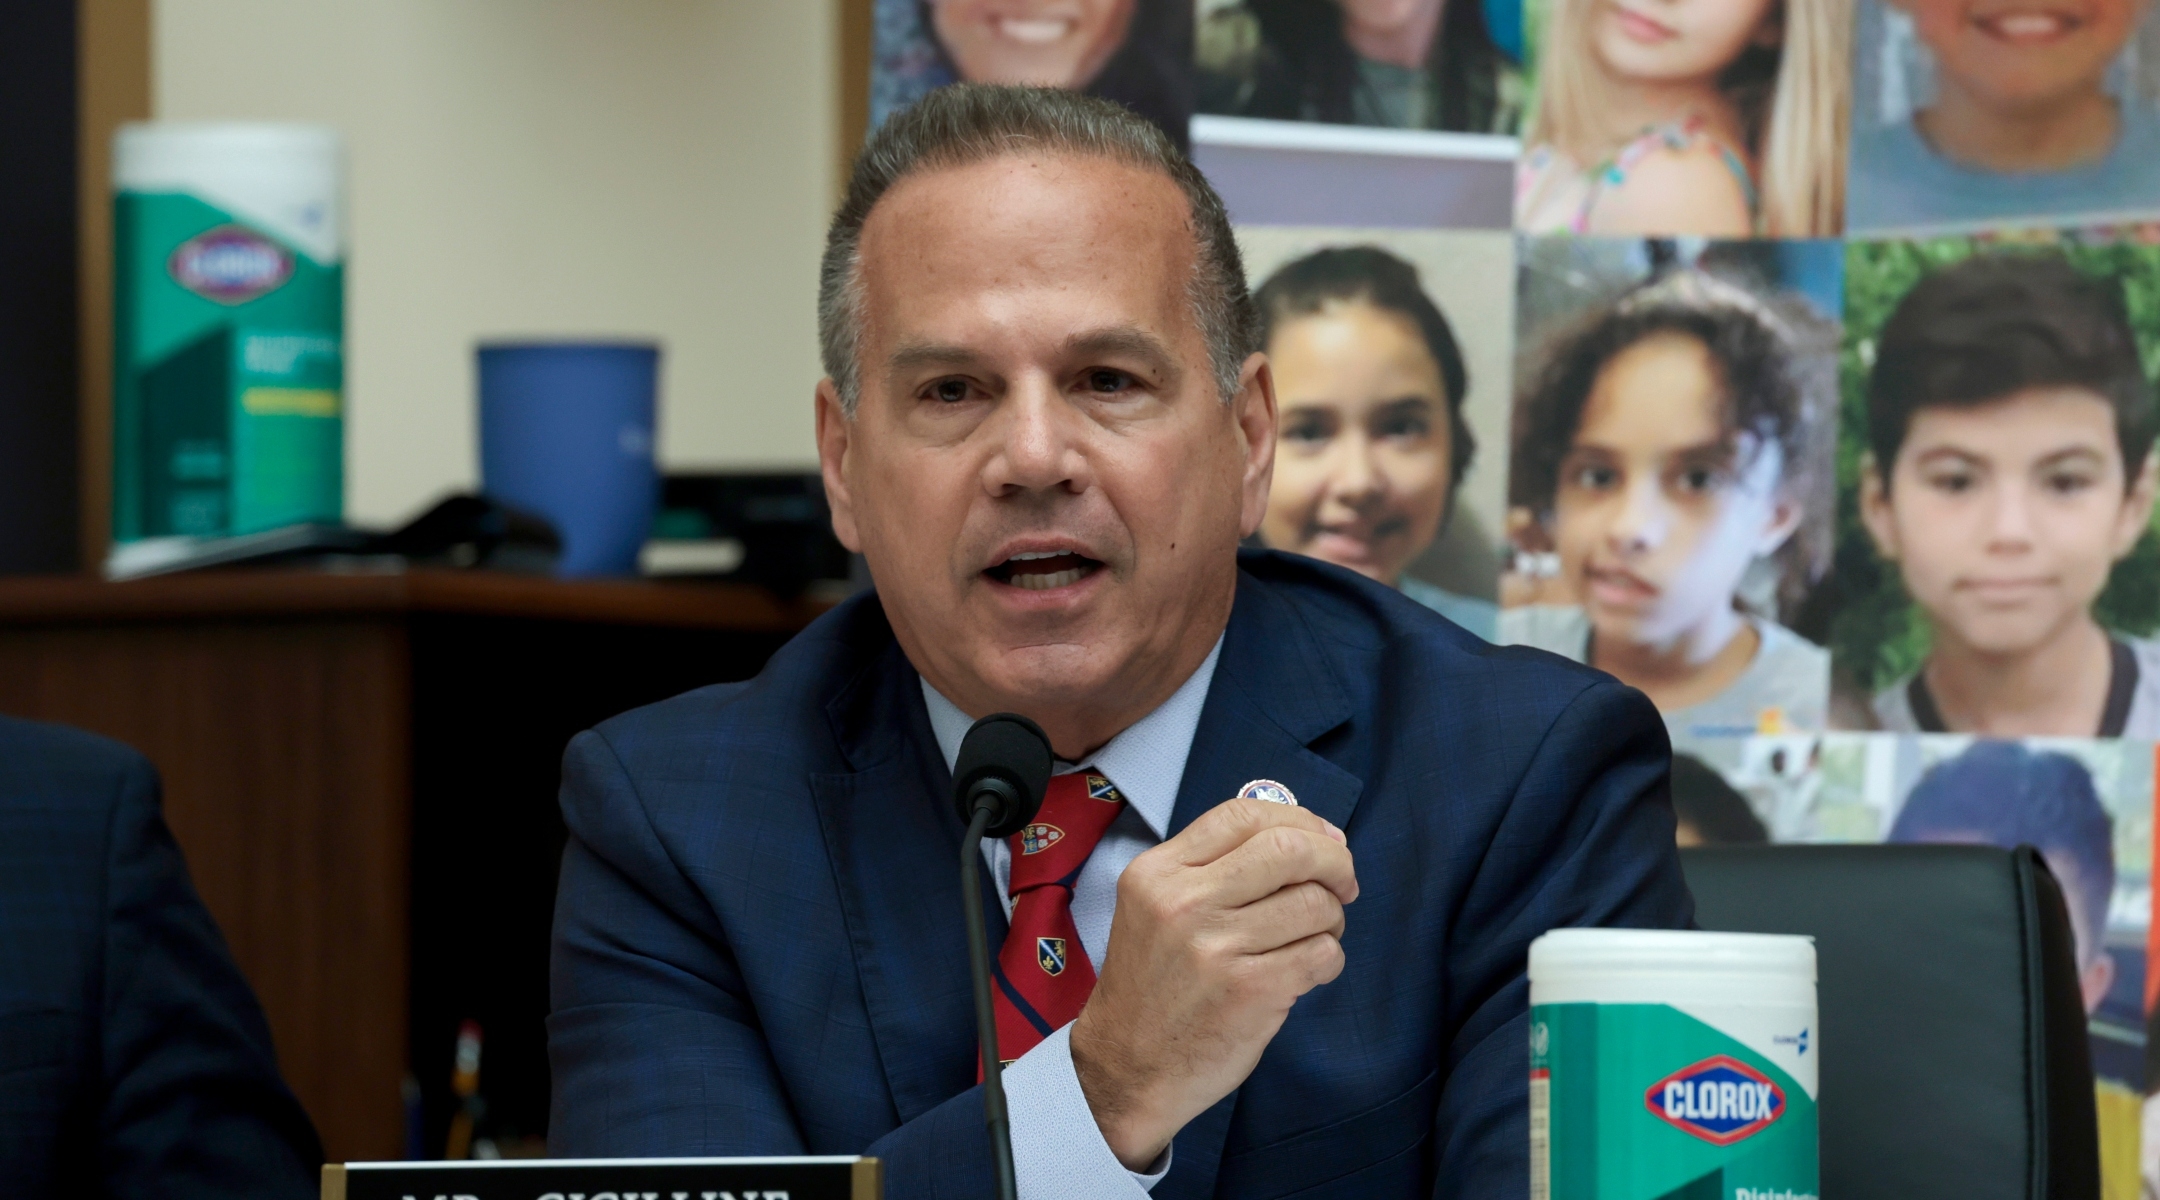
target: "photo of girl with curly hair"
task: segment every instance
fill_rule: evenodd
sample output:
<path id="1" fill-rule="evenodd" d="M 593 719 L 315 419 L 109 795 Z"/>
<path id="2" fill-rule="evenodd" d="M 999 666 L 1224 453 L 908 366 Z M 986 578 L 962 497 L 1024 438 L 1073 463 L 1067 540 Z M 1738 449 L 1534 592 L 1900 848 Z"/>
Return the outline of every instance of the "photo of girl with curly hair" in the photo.
<path id="1" fill-rule="evenodd" d="M 1830 442 L 1825 435 L 1834 393 L 1836 339 L 1833 325 L 1810 303 L 1707 268 L 1709 254 L 1690 262 L 1670 243 L 1652 243 L 1644 280 L 1582 313 L 1561 314 L 1554 329 L 1525 330 L 1529 352 L 1518 392 L 1510 489 L 1516 564 L 1504 584 L 1499 641 L 1533 645 L 1588 663 L 1645 692 L 1664 714 L 1676 741 L 1826 727 L 1829 692 L 1829 653 L 1780 620 L 1800 605 L 1828 562 Z M 1804 259 L 1839 254 L 1834 243 L 1789 243 L 1764 250 Z M 1539 257 L 1525 256 L 1526 290 Z"/>
<path id="2" fill-rule="evenodd" d="M 1842 230 L 1845 150 L 1850 104 L 1850 0 L 1545 0 L 1537 57 L 1535 106 L 1518 171 L 1516 227 L 1534 233 L 1810 238 L 1834 236 Z"/>

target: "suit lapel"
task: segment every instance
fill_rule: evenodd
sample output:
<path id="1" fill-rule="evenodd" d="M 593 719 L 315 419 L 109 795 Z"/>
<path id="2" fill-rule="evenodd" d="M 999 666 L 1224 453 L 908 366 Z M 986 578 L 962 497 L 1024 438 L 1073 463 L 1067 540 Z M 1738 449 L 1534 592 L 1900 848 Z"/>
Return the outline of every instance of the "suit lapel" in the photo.
<path id="1" fill-rule="evenodd" d="M 811 782 L 867 1012 L 898 1118 L 905 1123 L 974 1084 L 975 1031 L 957 863 L 964 829 L 945 801 L 952 784 L 928 720 L 917 676 L 890 640 L 881 654 L 831 702 L 827 711 L 852 772 L 813 776 Z M 987 878 L 983 902 L 993 956 L 1004 939 L 1007 922 Z"/>
<path id="2" fill-rule="evenodd" d="M 1241 572 L 1237 599 L 1181 783 L 1171 825 L 1173 835 L 1255 778 L 1269 778 L 1288 786 L 1301 806 L 1346 829 L 1363 783 L 1308 747 L 1349 720 L 1353 704 L 1336 668 L 1298 612 L 1262 584 Z"/>
<path id="3" fill-rule="evenodd" d="M 1255 778 L 1267 778 L 1286 785 L 1301 805 L 1346 830 L 1362 789 L 1362 781 L 1308 748 L 1311 743 L 1344 724 L 1353 712 L 1349 695 L 1334 667 L 1297 610 L 1241 571 L 1237 599 L 1180 786 L 1170 828 L 1173 835 Z M 1153 1190 L 1154 1200 L 1196 1200 L 1213 1195 L 1224 1143 L 1233 1120 L 1237 1096 L 1235 1092 L 1187 1125 L 1175 1138 L 1172 1172 Z"/>

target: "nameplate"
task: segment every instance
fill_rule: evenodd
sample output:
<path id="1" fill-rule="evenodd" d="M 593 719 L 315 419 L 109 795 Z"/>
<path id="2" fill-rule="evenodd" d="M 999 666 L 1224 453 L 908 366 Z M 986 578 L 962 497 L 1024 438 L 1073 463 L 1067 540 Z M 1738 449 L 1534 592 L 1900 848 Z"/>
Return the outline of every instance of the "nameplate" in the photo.
<path id="1" fill-rule="evenodd" d="M 322 1200 L 882 1200 L 881 1160 L 854 1156 L 816 1157 L 535 1160 L 452 1162 L 368 1162 L 325 1165 L 322 1169 Z"/>

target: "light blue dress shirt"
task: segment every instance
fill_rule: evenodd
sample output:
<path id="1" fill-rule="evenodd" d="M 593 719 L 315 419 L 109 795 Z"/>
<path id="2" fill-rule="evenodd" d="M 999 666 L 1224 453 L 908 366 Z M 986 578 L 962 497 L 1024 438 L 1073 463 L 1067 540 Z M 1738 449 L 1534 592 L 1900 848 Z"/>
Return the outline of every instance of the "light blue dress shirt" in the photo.
<path id="1" fill-rule="evenodd" d="M 1135 857 L 1164 840 L 1222 643 L 1220 638 L 1205 660 L 1167 701 L 1113 738 L 1083 764 L 1057 763 L 1059 775 L 1087 766 L 1110 780 L 1128 804 L 1100 841 L 1075 881 L 1071 912 L 1084 949 L 1099 973 L 1107 950 L 1119 877 Z M 1167 1174 L 1171 1159 L 1169 1151 L 1147 1174 L 1127 1170 L 1107 1146 L 1081 1088 L 1071 1059 L 1068 1024 L 1014 1062 L 1002 1075 L 1009 1105 L 1016 1181 L 1021 1200 L 1092 1200 L 1099 1197 L 1143 1197 Z M 950 770 L 973 720 L 924 680 L 921 687 L 932 728 Z M 1010 849 L 1005 841 L 985 839 L 981 846 L 999 898 L 1010 917 Z"/>

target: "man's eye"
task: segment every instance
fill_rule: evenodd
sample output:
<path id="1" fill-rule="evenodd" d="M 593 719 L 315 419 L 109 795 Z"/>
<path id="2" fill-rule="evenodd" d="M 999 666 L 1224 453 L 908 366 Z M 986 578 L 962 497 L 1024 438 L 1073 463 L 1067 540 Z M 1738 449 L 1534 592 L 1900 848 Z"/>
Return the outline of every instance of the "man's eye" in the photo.
<path id="1" fill-rule="evenodd" d="M 1123 372 L 1110 369 L 1093 369 L 1086 374 L 1086 387 L 1092 392 L 1099 394 L 1115 394 L 1129 389 L 1134 382 L 1131 376 Z"/>
<path id="2" fill-rule="evenodd" d="M 1926 480 L 1929 486 L 1936 490 L 1955 495 L 1966 493 L 1978 485 L 1975 473 L 1964 471 L 1945 471 L 1929 475 Z"/>
<path id="3" fill-rule="evenodd" d="M 966 381 L 957 379 L 940 380 L 931 386 L 930 395 L 935 399 L 944 403 L 959 403 L 969 398 L 970 388 Z"/>

